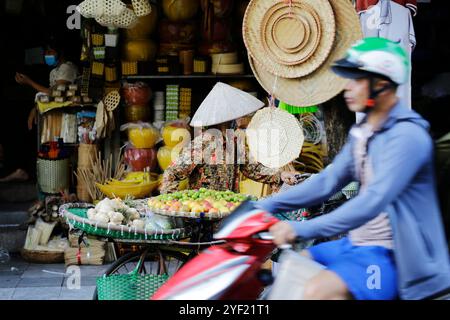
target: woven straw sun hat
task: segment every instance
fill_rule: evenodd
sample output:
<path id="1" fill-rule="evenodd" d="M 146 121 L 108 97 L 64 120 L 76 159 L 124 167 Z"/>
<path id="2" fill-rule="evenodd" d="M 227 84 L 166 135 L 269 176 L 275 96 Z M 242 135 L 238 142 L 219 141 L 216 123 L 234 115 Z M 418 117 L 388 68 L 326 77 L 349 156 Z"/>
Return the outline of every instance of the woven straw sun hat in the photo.
<path id="1" fill-rule="evenodd" d="M 264 103 L 248 93 L 221 82 L 218 82 L 209 93 L 197 110 L 190 124 L 193 127 L 198 127 L 211 126 L 223 123 L 237 119 L 252 113 L 263 107 Z"/>
<path id="2" fill-rule="evenodd" d="M 267 107 L 257 112 L 253 117 L 246 131 L 247 139 L 251 157 L 260 163 L 270 168 L 279 168 L 286 165 L 300 156 L 304 140 L 303 130 L 301 125 L 295 116 L 281 109 L 272 107 Z"/>
<path id="3" fill-rule="evenodd" d="M 333 11 L 329 0 L 288 0 L 284 1 L 266 0 L 251 0 L 247 8 L 243 22 L 243 40 L 252 58 L 260 63 L 271 74 L 287 78 L 295 78 L 307 75 L 317 69 L 325 60 L 331 51 L 335 38 L 335 21 Z"/>
<path id="4" fill-rule="evenodd" d="M 334 61 L 343 57 L 350 46 L 363 37 L 358 16 L 350 1 L 346 0 L 333 0 L 329 2 L 332 6 L 336 23 L 336 35 L 334 45 L 331 52 L 322 65 L 312 73 L 307 76 L 295 79 L 290 79 L 278 77 L 267 71 L 265 67 L 259 63 L 249 55 L 249 62 L 255 76 L 263 88 L 278 99 L 289 104 L 297 106 L 307 106 L 320 104 L 332 98 L 341 92 L 349 80 L 340 77 L 331 71 L 330 67 Z"/>

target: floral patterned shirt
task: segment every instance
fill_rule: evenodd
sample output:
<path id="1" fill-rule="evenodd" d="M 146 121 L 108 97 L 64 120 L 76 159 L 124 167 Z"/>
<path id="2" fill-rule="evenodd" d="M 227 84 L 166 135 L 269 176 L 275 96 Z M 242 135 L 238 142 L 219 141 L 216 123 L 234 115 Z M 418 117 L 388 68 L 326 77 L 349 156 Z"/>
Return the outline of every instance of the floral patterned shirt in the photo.
<path id="1" fill-rule="evenodd" d="M 273 191 L 277 191 L 282 183 L 280 170 L 268 168 L 259 163 L 249 161 L 248 149 L 245 145 L 243 149 L 236 146 L 227 148 L 223 137 L 218 137 L 205 132 L 202 135 L 198 136 L 188 145 L 183 148 L 179 156 L 164 172 L 162 184 L 160 190 L 161 194 L 174 192 L 178 191 L 179 182 L 189 178 L 189 189 L 207 188 L 220 191 L 231 190 L 235 192 L 239 192 L 239 178 L 241 173 L 248 178 L 262 183 L 269 184 Z M 238 150 L 243 150 L 243 155 L 238 157 Z M 232 161 L 224 161 L 231 156 Z M 236 161 L 242 159 L 242 161 Z"/>

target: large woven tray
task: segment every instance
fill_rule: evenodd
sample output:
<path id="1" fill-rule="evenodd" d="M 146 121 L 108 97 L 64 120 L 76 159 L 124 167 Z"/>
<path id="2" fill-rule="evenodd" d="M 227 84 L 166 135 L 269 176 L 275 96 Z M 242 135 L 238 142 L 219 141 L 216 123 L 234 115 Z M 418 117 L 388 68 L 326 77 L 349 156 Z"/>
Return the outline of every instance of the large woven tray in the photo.
<path id="1" fill-rule="evenodd" d="M 170 211 L 148 207 L 150 211 L 157 214 L 165 216 L 184 218 L 196 219 L 215 220 L 220 220 L 228 216 L 231 213 L 209 213 L 205 212 L 197 213 L 188 212 Z"/>
<path id="2" fill-rule="evenodd" d="M 159 230 L 153 231 L 134 227 L 120 226 L 92 221 L 87 218 L 87 210 L 90 208 L 94 208 L 94 205 L 82 203 L 71 203 L 61 206 L 59 212 L 66 220 L 70 227 L 84 231 L 89 234 L 99 236 L 127 240 L 176 240 L 190 237 L 190 230 L 187 228 L 179 228 L 167 230 Z"/>

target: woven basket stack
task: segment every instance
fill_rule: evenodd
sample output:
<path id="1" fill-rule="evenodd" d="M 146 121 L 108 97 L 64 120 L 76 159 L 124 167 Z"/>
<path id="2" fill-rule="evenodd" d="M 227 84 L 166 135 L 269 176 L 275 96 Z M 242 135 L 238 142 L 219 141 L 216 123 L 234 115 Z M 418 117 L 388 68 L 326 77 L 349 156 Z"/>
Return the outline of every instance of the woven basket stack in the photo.
<path id="1" fill-rule="evenodd" d="M 308 106 L 320 104 L 330 99 L 339 93 L 345 87 L 346 81 L 331 72 L 330 67 L 331 63 L 343 56 L 345 52 L 353 43 L 362 38 L 362 33 L 358 17 L 350 0 L 288 0 L 284 1 L 262 0 L 251 0 L 246 10 L 243 23 L 243 38 L 249 54 L 249 62 L 256 77 L 265 90 L 280 100 L 295 106 Z"/>

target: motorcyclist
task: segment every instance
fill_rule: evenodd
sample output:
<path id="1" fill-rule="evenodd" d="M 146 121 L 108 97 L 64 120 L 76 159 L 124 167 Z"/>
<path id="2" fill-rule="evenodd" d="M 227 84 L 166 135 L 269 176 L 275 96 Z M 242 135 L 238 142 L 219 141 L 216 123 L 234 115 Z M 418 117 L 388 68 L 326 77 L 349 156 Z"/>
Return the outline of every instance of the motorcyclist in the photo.
<path id="1" fill-rule="evenodd" d="M 304 222 L 279 222 L 270 229 L 278 245 L 291 242 L 298 237 L 304 239 L 330 237 L 342 234 L 347 234 L 344 238 L 319 244 L 303 251 L 302 255 L 321 263 L 327 268 L 307 281 L 303 293 L 304 299 L 410 299 L 423 299 L 450 287 L 450 262 L 440 214 L 435 185 L 433 142 L 428 133 L 428 123 L 417 113 L 406 108 L 396 95 L 396 88 L 408 80 L 409 60 L 405 52 L 398 44 L 382 38 L 365 38 L 352 46 L 347 52 L 347 57 L 334 63 L 332 70 L 339 75 L 349 79 L 344 96 L 349 109 L 354 112 L 366 112 L 365 118 L 351 129 L 347 142 L 330 166 L 323 171 L 288 191 L 258 202 L 258 206 L 272 213 L 284 212 L 319 204 L 352 181 L 360 182 L 360 191 L 358 195 L 330 213 Z M 373 271 L 378 271 L 378 285 L 368 285 L 369 278 L 374 276 Z"/>

